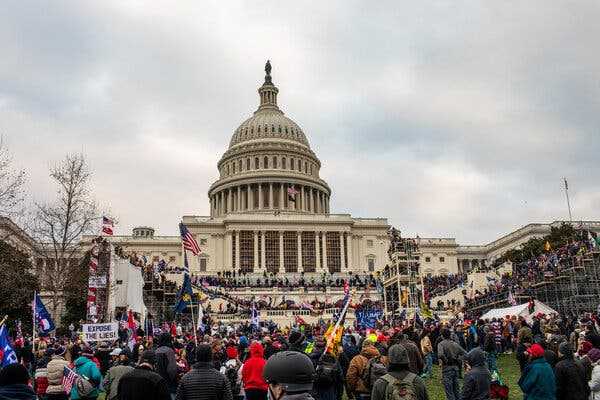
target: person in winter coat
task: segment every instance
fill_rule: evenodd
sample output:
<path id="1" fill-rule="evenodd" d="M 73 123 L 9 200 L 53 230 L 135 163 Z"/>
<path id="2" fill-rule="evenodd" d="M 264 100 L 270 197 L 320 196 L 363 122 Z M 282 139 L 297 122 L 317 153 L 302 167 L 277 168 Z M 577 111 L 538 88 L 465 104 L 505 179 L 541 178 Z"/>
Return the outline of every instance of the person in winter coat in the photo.
<path id="1" fill-rule="evenodd" d="M 171 397 L 166 380 L 160 375 L 154 371 L 156 358 L 154 350 L 148 350 L 142 353 L 139 363 L 135 369 L 123 375 L 119 381 L 117 388 L 117 398 L 120 400 L 171 400 Z"/>
<path id="2" fill-rule="evenodd" d="M 525 368 L 521 377 L 518 383 L 524 394 L 524 400 L 556 400 L 556 386 L 554 374 L 551 367 L 544 357 L 544 349 L 538 344 L 533 344 L 527 351 L 530 361 Z"/>
<path id="3" fill-rule="evenodd" d="M 245 395 L 242 382 L 242 364 L 238 356 L 237 347 L 233 346 L 228 346 L 226 352 L 228 359 L 221 368 L 220 373 L 226 377 L 229 383 L 233 398 L 233 400 L 241 400 L 245 398 Z"/>
<path id="4" fill-rule="evenodd" d="M 588 383 L 591 392 L 590 396 L 590 400 L 600 400 L 600 349 L 595 349 L 590 350 L 586 356 L 590 359 L 592 370 L 591 377 Z"/>
<path id="5" fill-rule="evenodd" d="M 467 371 L 465 375 L 462 389 L 461 400 L 488 400 L 490 397 L 490 390 L 491 376 L 490 372 L 486 366 L 486 354 L 479 348 L 475 348 L 466 355 L 464 359 Z"/>
<path id="6" fill-rule="evenodd" d="M 133 371 L 133 367 L 129 366 L 126 356 L 114 363 L 112 367 L 109 368 L 105 377 L 103 386 L 105 390 L 107 400 L 113 400 L 117 398 L 118 392 L 118 387 L 120 379 L 127 373 Z M 122 351 L 120 348 L 116 348 L 109 354 L 114 357 L 122 357 Z"/>
<path id="7" fill-rule="evenodd" d="M 231 400 L 233 399 L 228 380 L 214 368 L 212 348 L 209 344 L 199 344 L 196 349 L 196 364 L 193 365 L 192 370 L 183 376 L 177 390 L 176 400 Z"/>
<path id="8" fill-rule="evenodd" d="M 559 347 L 559 360 L 554 369 L 556 385 L 556 396 L 557 400 L 588 400 L 590 392 L 583 366 L 575 362 L 572 348 L 568 342 L 562 342 Z"/>
<path id="9" fill-rule="evenodd" d="M 0 400 L 36 400 L 36 395 L 32 388 L 29 385 L 29 374 L 25 366 L 18 364 L 11 364 L 0 369 Z"/>
<path id="10" fill-rule="evenodd" d="M 158 347 L 155 352 L 156 362 L 155 366 L 156 372 L 164 378 L 169 388 L 170 394 L 175 394 L 177 391 L 177 382 L 178 368 L 172 342 L 172 335 L 168 332 L 164 332 L 159 336 L 158 343 Z"/>
<path id="11" fill-rule="evenodd" d="M 249 357 L 242 366 L 242 378 L 243 386 L 246 397 L 247 400 L 266 400 L 267 397 L 268 387 L 267 383 L 263 377 L 263 371 L 266 361 L 264 358 L 264 349 L 261 343 L 255 341 L 250 344 L 249 351 Z"/>
<path id="12" fill-rule="evenodd" d="M 315 345 L 313 350 L 309 356 L 315 368 L 316 374 L 312 392 L 314 400 L 341 400 L 343 393 L 343 379 L 342 370 L 336 358 L 332 355 L 325 352 L 326 348 L 326 343 L 322 337 L 315 340 Z"/>
<path id="13" fill-rule="evenodd" d="M 48 385 L 48 380 L 47 369 L 48 359 L 46 357 L 38 359 L 35 371 L 34 378 L 34 386 L 36 394 L 40 399 L 45 399 L 47 389 Z"/>
<path id="14" fill-rule="evenodd" d="M 424 365 L 422 356 L 418 348 L 413 341 L 409 340 L 409 339 L 405 333 L 399 343 L 405 348 L 408 354 L 409 358 L 409 365 L 410 371 L 416 374 L 420 374 L 423 370 Z"/>
<path id="15" fill-rule="evenodd" d="M 410 383 L 417 400 L 428 400 L 428 394 L 423 380 L 417 375 L 410 371 L 409 366 L 410 362 L 408 353 L 404 347 L 398 343 L 389 348 L 388 353 L 389 365 L 387 370 L 387 374 L 377 380 L 374 385 L 371 394 L 371 400 L 386 400 L 386 393 L 388 385 L 392 382 L 399 381 L 404 381 Z"/>
<path id="16" fill-rule="evenodd" d="M 69 366 L 69 364 L 64 357 L 66 351 L 66 347 L 58 346 L 55 350 L 53 355 L 47 366 L 48 388 L 47 386 L 46 392 L 47 400 L 66 400 L 70 397 L 65 392 L 62 382 L 64 373 L 64 368 Z"/>
<path id="17" fill-rule="evenodd" d="M 424 360 L 424 370 L 421 376 L 423 378 L 427 378 L 431 375 L 433 360 L 433 350 L 428 330 L 424 330 L 421 336 L 420 345 Z"/>
<path id="18" fill-rule="evenodd" d="M 98 398 L 99 388 L 102 381 L 102 376 L 98 367 L 94 361 L 92 360 L 93 356 L 90 349 L 88 347 L 82 351 L 81 356 L 76 359 L 74 364 L 75 366 L 75 372 L 80 376 L 85 376 L 95 388 L 89 395 L 85 396 L 80 395 L 75 384 L 72 386 L 71 393 L 71 400 L 85 399 L 85 400 Z"/>
<path id="19" fill-rule="evenodd" d="M 374 357 L 378 357 L 380 353 L 369 340 L 364 340 L 360 354 L 356 355 L 350 362 L 346 376 L 346 380 L 351 396 L 357 400 L 370 397 L 370 393 L 367 383 L 363 381 L 364 372 L 368 365 L 369 360 Z"/>
<path id="20" fill-rule="evenodd" d="M 440 359 L 442 368 L 442 380 L 447 400 L 457 400 L 460 398 L 459 378 L 459 373 L 462 364 L 461 360 L 465 354 L 465 350 L 460 347 L 460 345 L 451 339 L 451 332 L 445 328 L 442 331 L 442 339 L 437 348 L 438 359 Z"/>

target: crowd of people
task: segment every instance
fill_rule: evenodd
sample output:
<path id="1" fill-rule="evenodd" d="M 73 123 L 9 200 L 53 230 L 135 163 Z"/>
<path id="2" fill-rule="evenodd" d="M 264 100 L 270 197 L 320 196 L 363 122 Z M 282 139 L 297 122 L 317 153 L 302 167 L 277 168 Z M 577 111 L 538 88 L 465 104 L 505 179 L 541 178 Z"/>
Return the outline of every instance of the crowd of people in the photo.
<path id="1" fill-rule="evenodd" d="M 596 315 L 588 314 L 579 318 L 537 315 L 529 322 L 523 318 L 509 317 L 488 321 L 455 319 L 445 323 L 434 320 L 419 322 L 415 320 L 379 321 L 374 329 L 347 328 L 339 342 L 331 338 L 325 324 L 278 327 L 275 323 L 227 325 L 213 321 L 195 336 L 179 327 L 149 334 L 138 328 L 133 341 L 125 328 L 121 330 L 118 342 L 86 344 L 77 335 L 36 339 L 34 352 L 31 340 L 15 341 L 19 363 L 5 366 L 0 371 L 0 399 L 104 399 L 253 400 L 340 400 L 344 397 L 355 400 L 428 399 L 427 381 L 433 379 L 432 366 L 438 364 L 441 370 L 441 382 L 447 400 L 474 400 L 507 397 L 507 387 L 501 380 L 497 359 L 500 354 L 516 358 L 521 372 L 518 384 L 527 399 L 587 400 L 600 398 L 600 328 Z M 70 368 L 78 375 L 70 388 L 64 378 Z"/>

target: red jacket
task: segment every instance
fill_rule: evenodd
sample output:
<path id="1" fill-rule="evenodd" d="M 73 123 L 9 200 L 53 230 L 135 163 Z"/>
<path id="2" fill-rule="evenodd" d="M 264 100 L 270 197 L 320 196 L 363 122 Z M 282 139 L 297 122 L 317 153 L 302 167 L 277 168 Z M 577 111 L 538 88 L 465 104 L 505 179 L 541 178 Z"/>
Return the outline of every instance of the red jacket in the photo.
<path id="1" fill-rule="evenodd" d="M 243 365 L 242 370 L 242 380 L 244 389 L 258 389 L 266 391 L 268 388 L 267 382 L 263 379 L 263 369 L 266 361 L 263 357 L 264 351 L 263 346 L 258 342 L 254 342 L 250 345 L 249 350 L 250 356 Z"/>

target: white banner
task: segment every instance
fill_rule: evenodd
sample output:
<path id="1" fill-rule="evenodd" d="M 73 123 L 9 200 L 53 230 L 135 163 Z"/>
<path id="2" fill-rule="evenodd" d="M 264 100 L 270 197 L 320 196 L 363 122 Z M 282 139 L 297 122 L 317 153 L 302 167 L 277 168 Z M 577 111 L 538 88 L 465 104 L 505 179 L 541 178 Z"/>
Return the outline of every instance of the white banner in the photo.
<path id="1" fill-rule="evenodd" d="M 110 342 L 118 340 L 118 322 L 113 323 L 93 324 L 82 324 L 83 341 L 86 342 L 111 341 Z"/>
<path id="2" fill-rule="evenodd" d="M 90 289 L 91 288 L 105 288 L 107 283 L 107 279 L 105 275 L 103 276 L 90 276 L 88 281 Z"/>

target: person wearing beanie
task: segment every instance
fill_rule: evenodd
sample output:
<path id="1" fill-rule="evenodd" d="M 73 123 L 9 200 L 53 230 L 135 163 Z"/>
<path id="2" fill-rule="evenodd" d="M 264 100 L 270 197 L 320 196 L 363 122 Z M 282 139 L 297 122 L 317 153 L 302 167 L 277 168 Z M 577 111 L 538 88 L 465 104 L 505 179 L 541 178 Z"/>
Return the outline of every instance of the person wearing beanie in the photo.
<path id="1" fill-rule="evenodd" d="M 407 351 L 402 344 L 394 344 L 388 350 L 388 355 L 389 363 L 386 374 L 377 380 L 373 386 L 371 394 L 371 400 L 385 400 L 388 387 L 391 383 L 393 385 L 399 382 L 403 382 L 408 389 L 413 397 L 405 396 L 408 398 L 415 398 L 419 400 L 428 400 L 428 394 L 423 380 L 416 374 L 410 371 L 410 359 Z"/>
<path id="2" fill-rule="evenodd" d="M 490 393 L 491 375 L 486 365 L 486 356 L 483 350 L 477 347 L 466 354 L 464 359 L 466 371 L 463 384 L 462 391 L 461 400 L 485 400 L 489 399 Z"/>
<path id="3" fill-rule="evenodd" d="M 556 384 L 553 370 L 544 357 L 545 352 L 542 346 L 538 344 L 534 344 L 527 349 L 527 351 L 530 361 L 524 370 L 518 383 L 521 389 L 524 394 L 524 398 L 528 400 L 556 400 Z"/>
<path id="4" fill-rule="evenodd" d="M 0 399 L 5 400 L 34 400 L 37 398 L 35 393 L 29 385 L 29 374 L 25 366 L 18 364 L 11 364 L 0 369 Z"/>
<path id="5" fill-rule="evenodd" d="M 204 343 L 197 346 L 195 358 L 196 362 L 193 366 L 191 371 L 185 374 L 182 379 L 177 390 L 176 400 L 231 400 L 233 399 L 228 380 L 214 368 L 213 360 L 212 347 L 208 344 Z"/>
<path id="6" fill-rule="evenodd" d="M 456 342 L 451 339 L 451 333 L 448 328 L 444 328 L 441 332 L 442 339 L 437 346 L 437 350 L 438 358 L 440 359 L 442 368 L 442 380 L 447 400 L 460 400 L 459 374 L 462 364 L 462 359 L 466 353 L 464 349 Z"/>
<path id="7" fill-rule="evenodd" d="M 559 360 L 554 369 L 556 385 L 556 396 L 557 400 L 588 400 L 590 392 L 585 375 L 585 371 L 584 367 L 576 362 L 573 355 L 573 350 L 569 342 L 564 341 L 559 345 L 558 352 Z"/>
<path id="8" fill-rule="evenodd" d="M 301 332 L 297 330 L 292 330 L 288 338 L 289 348 L 290 351 L 297 351 L 303 353 L 304 353 L 305 347 L 305 337 Z"/>
<path id="9" fill-rule="evenodd" d="M 126 373 L 121 377 L 117 386 L 117 398 L 120 400 L 172 400 L 166 380 L 159 374 L 155 372 L 156 356 L 154 350 L 146 350 L 141 354 L 139 364 L 131 371 Z"/>
<path id="10" fill-rule="evenodd" d="M 157 373 L 163 377 L 167 383 L 171 394 L 175 394 L 177 390 L 177 378 L 178 368 L 175 353 L 173 348 L 172 337 L 169 332 L 162 332 L 158 339 L 158 347 L 155 353 L 156 361 L 155 369 Z"/>
<path id="11" fill-rule="evenodd" d="M 249 351 L 250 356 L 243 365 L 242 370 L 242 380 L 245 393 L 247 400 L 266 400 L 268 387 L 267 383 L 263 377 L 263 371 L 266 361 L 264 358 L 264 349 L 261 343 L 255 341 L 250 344 Z"/>
<path id="12" fill-rule="evenodd" d="M 227 360 L 221 368 L 219 372 L 226 377 L 229 383 L 234 400 L 242 400 L 245 396 L 242 381 L 242 364 L 238 357 L 238 352 L 236 347 L 232 345 L 229 345 L 226 350 Z"/>
<path id="13" fill-rule="evenodd" d="M 127 354 L 123 355 L 122 349 L 116 348 L 111 351 L 110 355 L 116 358 L 106 374 L 103 384 L 106 394 L 106 400 L 113 400 L 117 398 L 119 381 L 125 374 L 131 372 L 134 368 L 129 365 Z"/>
<path id="14" fill-rule="evenodd" d="M 62 382 L 63 378 L 64 368 L 69 366 L 69 364 L 65 359 L 66 347 L 58 345 L 60 346 L 55 347 L 53 355 L 47 366 L 48 386 L 46 390 L 46 396 L 47 400 L 66 400 L 70 397 L 65 392 Z"/>

